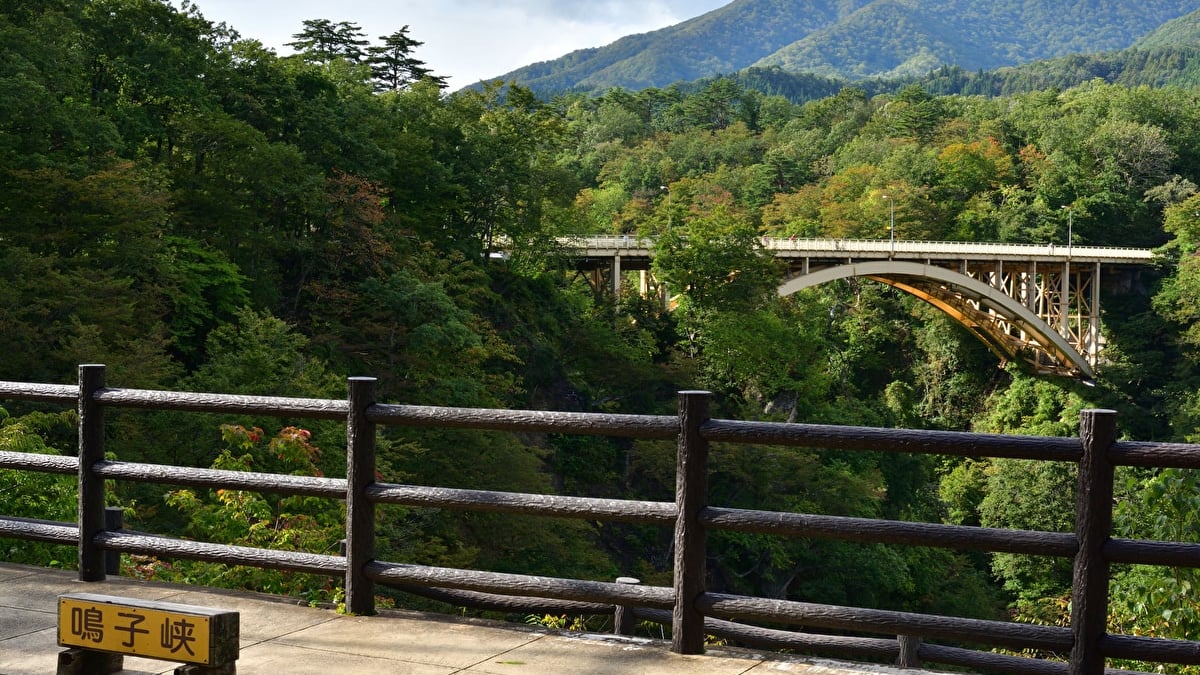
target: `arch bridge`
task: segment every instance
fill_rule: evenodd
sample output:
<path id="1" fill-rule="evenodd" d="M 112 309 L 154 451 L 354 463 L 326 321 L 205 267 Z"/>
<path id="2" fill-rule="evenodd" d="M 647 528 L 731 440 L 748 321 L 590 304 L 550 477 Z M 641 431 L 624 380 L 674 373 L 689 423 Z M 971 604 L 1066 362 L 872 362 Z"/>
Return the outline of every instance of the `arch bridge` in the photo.
<path id="1" fill-rule="evenodd" d="M 1003 361 L 1022 359 L 1039 372 L 1092 379 L 1105 343 L 1101 319 L 1101 292 L 1129 292 L 1139 283 L 1138 274 L 1153 262 L 1153 252 L 1147 249 L 996 243 L 763 238 L 761 247 L 786 263 L 787 273 L 778 293 L 783 296 L 830 281 L 862 276 L 894 287 L 936 306 L 981 339 Z M 650 274 L 654 241 L 628 236 L 587 237 L 573 242 L 578 270 L 588 272 L 594 288 L 618 291 L 627 272 L 638 271 L 641 294 L 665 293 Z"/>

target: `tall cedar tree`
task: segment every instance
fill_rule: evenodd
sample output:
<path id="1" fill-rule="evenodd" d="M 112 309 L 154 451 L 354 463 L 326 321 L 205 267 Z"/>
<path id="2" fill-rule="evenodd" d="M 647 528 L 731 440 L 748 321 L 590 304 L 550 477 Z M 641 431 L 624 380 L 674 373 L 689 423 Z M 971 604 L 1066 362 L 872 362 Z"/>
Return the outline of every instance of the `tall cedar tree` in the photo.
<path id="1" fill-rule="evenodd" d="M 304 55 L 306 60 L 322 63 L 327 63 L 339 58 L 343 58 L 354 63 L 361 63 L 367 53 L 362 49 L 370 43 L 363 39 L 364 34 L 357 24 L 345 21 L 335 23 L 326 19 L 312 19 L 303 21 L 304 29 L 292 36 L 295 40 L 286 44 Z"/>
<path id="2" fill-rule="evenodd" d="M 368 51 L 368 63 L 371 67 L 373 80 L 378 91 L 399 91 L 420 80 L 428 79 L 441 88 L 446 88 L 447 83 L 444 77 L 433 75 L 431 70 L 425 67 L 425 62 L 412 57 L 412 51 L 425 43 L 411 38 L 408 34 L 409 26 L 405 26 L 392 34 L 379 37 L 383 44 L 369 46 Z"/>

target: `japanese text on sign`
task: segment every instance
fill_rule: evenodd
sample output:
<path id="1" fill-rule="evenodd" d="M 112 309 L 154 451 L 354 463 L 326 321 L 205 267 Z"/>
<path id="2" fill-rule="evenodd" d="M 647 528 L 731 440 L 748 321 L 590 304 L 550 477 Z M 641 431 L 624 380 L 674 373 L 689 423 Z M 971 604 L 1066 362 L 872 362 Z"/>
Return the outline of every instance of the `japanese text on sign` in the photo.
<path id="1" fill-rule="evenodd" d="M 60 645 L 204 665 L 209 664 L 210 617 L 206 616 L 172 612 L 136 606 L 126 606 L 60 596 L 58 621 Z"/>

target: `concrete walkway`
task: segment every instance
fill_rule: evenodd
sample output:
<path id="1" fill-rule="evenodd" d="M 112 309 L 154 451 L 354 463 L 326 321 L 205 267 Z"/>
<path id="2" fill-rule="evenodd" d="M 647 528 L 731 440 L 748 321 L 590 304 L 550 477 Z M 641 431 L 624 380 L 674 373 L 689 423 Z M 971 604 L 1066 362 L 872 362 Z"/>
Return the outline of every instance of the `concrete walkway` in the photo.
<path id="1" fill-rule="evenodd" d="M 59 594 L 86 592 L 239 611 L 241 648 L 236 671 L 241 675 L 449 675 L 458 673 L 505 675 L 727 675 L 782 673 L 805 675 L 920 675 L 923 671 L 861 666 L 825 660 L 771 655 L 736 649 L 714 649 L 702 656 L 683 656 L 671 653 L 667 642 L 605 635 L 558 632 L 508 624 L 392 610 L 373 617 L 350 617 L 301 605 L 293 599 L 188 586 L 158 584 L 118 578 L 99 583 L 77 582 L 74 573 L 0 563 L 0 675 L 45 675 L 55 673 L 57 661 L 56 605 Z M 170 673 L 180 664 L 126 656 L 122 673 Z"/>

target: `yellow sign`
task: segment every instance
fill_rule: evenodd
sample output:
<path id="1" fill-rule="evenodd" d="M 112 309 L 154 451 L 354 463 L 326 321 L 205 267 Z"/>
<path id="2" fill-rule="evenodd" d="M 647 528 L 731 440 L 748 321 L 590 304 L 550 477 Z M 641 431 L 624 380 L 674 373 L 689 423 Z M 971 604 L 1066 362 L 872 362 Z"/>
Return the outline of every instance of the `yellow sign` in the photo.
<path id="1" fill-rule="evenodd" d="M 58 641 L 60 645 L 203 665 L 210 665 L 211 617 L 200 611 L 191 611 L 187 606 L 81 594 L 59 596 L 58 615 Z"/>

